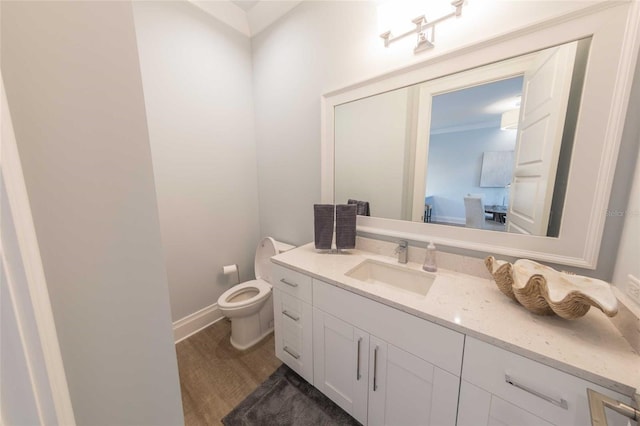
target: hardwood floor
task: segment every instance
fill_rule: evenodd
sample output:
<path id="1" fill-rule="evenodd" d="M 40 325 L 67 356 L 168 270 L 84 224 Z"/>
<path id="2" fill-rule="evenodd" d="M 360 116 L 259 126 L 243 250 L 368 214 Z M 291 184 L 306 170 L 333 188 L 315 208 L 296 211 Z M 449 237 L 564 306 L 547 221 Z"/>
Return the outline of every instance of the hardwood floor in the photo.
<path id="1" fill-rule="evenodd" d="M 275 356 L 273 333 L 253 347 L 245 351 L 240 351 L 232 347 L 229 341 L 231 329 L 229 320 L 223 319 L 177 344 L 176 347 L 185 421 L 185 426 L 221 425 L 221 419 L 276 370 L 281 363 Z"/>

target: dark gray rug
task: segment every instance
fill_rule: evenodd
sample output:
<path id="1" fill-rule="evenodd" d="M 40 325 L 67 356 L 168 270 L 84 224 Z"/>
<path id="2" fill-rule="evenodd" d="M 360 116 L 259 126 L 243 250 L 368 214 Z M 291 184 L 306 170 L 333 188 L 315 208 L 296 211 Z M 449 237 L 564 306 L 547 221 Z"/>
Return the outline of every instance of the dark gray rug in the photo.
<path id="1" fill-rule="evenodd" d="M 357 421 L 288 367 L 283 364 L 264 382 L 250 395 L 222 419 L 222 423 L 227 426 L 276 425 L 307 426 L 314 425 L 361 425 Z"/>

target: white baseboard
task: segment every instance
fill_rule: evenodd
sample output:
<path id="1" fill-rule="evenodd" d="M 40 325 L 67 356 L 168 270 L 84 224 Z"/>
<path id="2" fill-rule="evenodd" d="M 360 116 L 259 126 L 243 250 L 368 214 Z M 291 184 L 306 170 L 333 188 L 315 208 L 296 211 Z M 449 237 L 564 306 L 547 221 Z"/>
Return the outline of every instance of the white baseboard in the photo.
<path id="1" fill-rule="evenodd" d="M 174 322 L 173 325 L 174 339 L 176 344 L 181 341 L 223 318 L 223 315 L 218 307 L 217 303 L 215 303 Z"/>

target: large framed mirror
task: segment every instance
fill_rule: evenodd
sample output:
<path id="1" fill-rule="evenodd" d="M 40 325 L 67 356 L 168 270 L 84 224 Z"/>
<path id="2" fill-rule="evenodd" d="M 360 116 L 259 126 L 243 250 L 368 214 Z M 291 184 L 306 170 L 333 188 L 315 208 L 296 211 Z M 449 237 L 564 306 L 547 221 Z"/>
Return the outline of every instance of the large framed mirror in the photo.
<path id="1" fill-rule="evenodd" d="M 590 43 L 589 37 L 462 72 L 338 105 L 334 109 L 334 154 L 335 203 L 346 203 L 350 200 L 366 200 L 375 217 L 552 237 L 558 237 L 574 136 Z"/>
<path id="2" fill-rule="evenodd" d="M 431 240 L 455 247 L 529 258 L 593 269 L 596 265 L 637 52 L 637 27 L 629 18 L 631 5 L 617 3 L 535 26 L 464 49 L 429 59 L 419 65 L 384 75 L 326 94 L 323 99 L 322 201 L 340 204 L 355 200 L 368 203 L 371 217 L 358 217 L 358 231 L 420 241 Z"/>

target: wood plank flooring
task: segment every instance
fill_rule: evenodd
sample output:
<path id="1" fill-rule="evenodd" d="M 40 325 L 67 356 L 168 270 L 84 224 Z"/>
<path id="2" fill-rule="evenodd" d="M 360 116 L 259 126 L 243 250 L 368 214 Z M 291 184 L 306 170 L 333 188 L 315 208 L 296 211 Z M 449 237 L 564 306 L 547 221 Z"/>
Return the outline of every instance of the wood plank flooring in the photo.
<path id="1" fill-rule="evenodd" d="M 274 338 L 272 334 L 253 347 L 245 351 L 240 351 L 232 347 L 229 340 L 231 329 L 229 320 L 222 319 L 176 345 L 184 414 L 186 426 L 220 425 L 222 418 L 238 404 L 282 364 L 275 356 Z"/>

